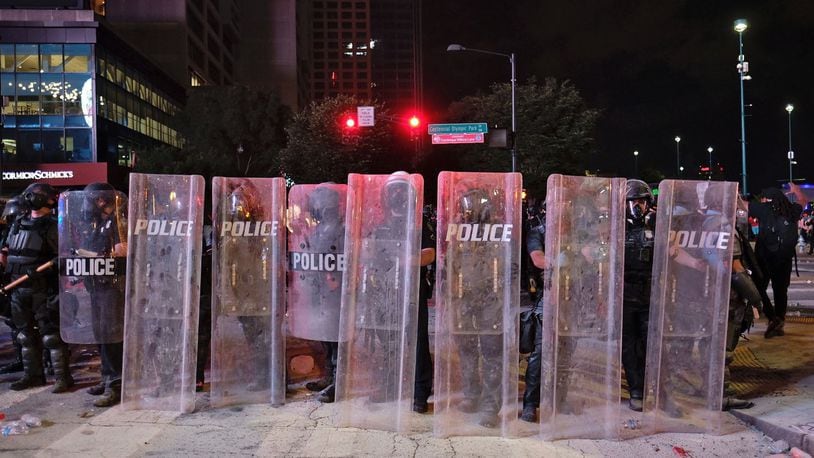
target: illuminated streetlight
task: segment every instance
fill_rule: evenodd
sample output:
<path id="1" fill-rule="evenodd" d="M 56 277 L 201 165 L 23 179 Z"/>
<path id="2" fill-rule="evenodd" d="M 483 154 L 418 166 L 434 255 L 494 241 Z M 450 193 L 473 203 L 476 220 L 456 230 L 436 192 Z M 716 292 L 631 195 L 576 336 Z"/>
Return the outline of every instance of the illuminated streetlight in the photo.
<path id="1" fill-rule="evenodd" d="M 708 146 L 707 151 L 709 155 L 709 175 L 708 179 L 711 180 L 712 175 L 713 171 L 713 167 L 712 154 L 713 150 L 714 150 L 712 146 Z"/>
<path id="2" fill-rule="evenodd" d="M 639 152 L 640 151 L 636 150 L 633 152 L 634 158 L 634 177 L 638 177 L 638 158 Z"/>
<path id="3" fill-rule="evenodd" d="M 742 192 L 745 196 L 748 193 L 747 186 L 746 149 L 745 113 L 744 96 L 744 86 L 743 81 L 751 79 L 751 75 L 748 75 L 749 69 L 748 63 L 745 59 L 743 51 L 743 32 L 747 30 L 748 24 L 745 19 L 738 19 L 734 21 L 734 30 L 738 33 L 739 43 L 739 51 L 737 68 L 739 75 L 740 97 L 741 138 L 742 164 Z"/>
<path id="4" fill-rule="evenodd" d="M 789 163 L 789 183 L 793 183 L 793 164 L 797 162 L 794 161 L 794 153 L 792 147 L 792 138 L 791 115 L 795 107 L 791 104 L 787 104 L 785 108 L 788 114 L 788 155 L 787 155 Z"/>
<path id="5" fill-rule="evenodd" d="M 511 111 L 512 133 L 511 144 L 512 172 L 517 171 L 516 146 L 516 111 L 515 107 L 516 67 L 516 62 L 515 53 L 509 54 L 485 50 L 470 48 L 465 47 L 459 44 L 450 44 L 447 48 L 447 52 L 454 52 L 465 51 L 500 56 L 508 58 L 511 66 Z"/>
<path id="6" fill-rule="evenodd" d="M 681 166 L 680 165 L 680 146 L 679 146 L 681 139 L 678 135 L 674 139 L 674 140 L 676 144 L 677 164 L 677 173 L 680 177 Z"/>

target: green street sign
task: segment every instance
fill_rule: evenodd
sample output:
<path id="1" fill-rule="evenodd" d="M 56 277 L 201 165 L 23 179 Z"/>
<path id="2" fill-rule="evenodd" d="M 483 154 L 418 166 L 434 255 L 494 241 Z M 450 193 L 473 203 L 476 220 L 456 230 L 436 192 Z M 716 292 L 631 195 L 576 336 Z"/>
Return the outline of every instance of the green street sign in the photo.
<path id="1" fill-rule="evenodd" d="M 448 124 L 428 124 L 428 134 L 448 134 L 471 133 L 488 133 L 488 127 L 487 123 L 452 123 Z"/>

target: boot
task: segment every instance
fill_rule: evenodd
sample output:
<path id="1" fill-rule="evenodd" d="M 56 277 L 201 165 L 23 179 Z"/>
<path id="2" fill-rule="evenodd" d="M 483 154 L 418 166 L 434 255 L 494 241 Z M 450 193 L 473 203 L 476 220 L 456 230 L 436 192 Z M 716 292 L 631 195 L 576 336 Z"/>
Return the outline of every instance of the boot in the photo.
<path id="1" fill-rule="evenodd" d="M 69 361 L 69 350 L 57 335 L 48 335 L 43 338 L 46 347 L 50 349 L 51 360 L 54 368 L 55 383 L 51 393 L 61 393 L 65 392 L 74 385 L 74 380 L 70 372 Z"/>
<path id="2" fill-rule="evenodd" d="M 783 324 L 781 320 L 777 318 L 770 321 L 764 334 L 764 338 L 768 339 L 776 336 L 780 336 L 784 335 L 783 329 Z"/>
<path id="3" fill-rule="evenodd" d="M 99 383 L 90 387 L 86 390 L 87 393 L 92 395 L 97 396 L 101 395 L 105 393 L 106 383 L 105 379 L 103 378 Z"/>
<path id="4" fill-rule="evenodd" d="M 479 424 L 484 427 L 489 428 L 493 428 L 498 425 L 499 422 L 498 413 L 492 410 L 488 410 L 483 412 L 482 412 L 479 420 Z"/>
<path id="5" fill-rule="evenodd" d="M 333 403 L 335 400 L 335 385 L 331 384 L 319 393 L 317 397 L 317 400 L 323 403 Z"/>
<path id="6" fill-rule="evenodd" d="M 24 374 L 22 378 L 10 384 L 10 390 L 19 391 L 34 387 L 45 385 L 45 376 L 43 372 L 42 361 L 42 351 L 38 341 L 36 343 L 21 331 L 18 337 L 22 346 L 22 352 L 23 368 Z"/>
<path id="7" fill-rule="evenodd" d="M 318 392 L 323 390 L 333 383 L 333 377 L 326 376 L 316 381 L 308 382 L 305 386 L 307 390 L 314 392 Z"/>
<path id="8" fill-rule="evenodd" d="M 537 408 L 531 405 L 526 405 L 528 406 L 524 406 L 521 414 L 520 419 L 524 421 L 533 423 L 536 422 L 537 416 Z"/>
<path id="9" fill-rule="evenodd" d="M 120 403 L 121 400 L 120 387 L 110 387 L 106 390 L 105 394 L 94 402 L 94 407 L 110 407 Z"/>
<path id="10" fill-rule="evenodd" d="M 15 350 L 16 359 L 12 362 L 1 367 L 0 368 L 0 374 L 8 374 L 21 371 L 23 370 L 22 347 L 18 339 L 18 333 L 14 327 L 12 333 L 12 340 Z"/>
<path id="11" fill-rule="evenodd" d="M 471 398 L 464 398 L 458 405 L 458 410 L 465 413 L 472 413 L 476 411 L 478 407 L 478 404 L 476 400 Z"/>
<path id="12" fill-rule="evenodd" d="M 754 406 L 753 402 L 746 400 L 739 399 L 731 396 L 728 396 L 723 399 L 722 410 L 725 411 L 733 409 L 748 409 Z"/>

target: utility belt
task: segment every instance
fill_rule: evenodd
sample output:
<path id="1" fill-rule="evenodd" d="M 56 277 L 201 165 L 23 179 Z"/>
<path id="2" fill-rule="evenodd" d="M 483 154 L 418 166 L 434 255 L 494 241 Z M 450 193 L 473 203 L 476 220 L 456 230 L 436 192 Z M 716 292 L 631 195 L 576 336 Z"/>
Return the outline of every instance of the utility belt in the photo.
<path id="1" fill-rule="evenodd" d="M 21 275 L 27 273 L 28 270 L 33 268 L 35 269 L 49 260 L 42 260 L 44 261 L 29 263 L 22 264 L 14 263 L 15 264 L 9 263 L 6 269 L 6 273 L 13 275 Z"/>

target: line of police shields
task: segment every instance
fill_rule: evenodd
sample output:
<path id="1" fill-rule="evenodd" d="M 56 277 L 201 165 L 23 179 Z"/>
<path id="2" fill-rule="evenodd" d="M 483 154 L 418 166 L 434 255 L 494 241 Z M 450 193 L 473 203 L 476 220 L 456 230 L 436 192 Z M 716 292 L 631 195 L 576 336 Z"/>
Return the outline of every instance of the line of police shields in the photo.
<path id="1" fill-rule="evenodd" d="M 130 198 L 128 228 L 128 253 L 122 403 L 124 409 L 149 409 L 193 412 L 195 405 L 195 380 L 202 244 L 202 221 L 205 184 L 202 176 L 134 174 L 130 175 Z"/>
<path id="2" fill-rule="evenodd" d="M 405 432 L 412 430 L 410 423 L 414 386 L 419 280 L 419 263 L 423 193 L 423 180 L 421 175 L 398 172 L 390 175 L 372 175 L 350 174 L 348 178 L 345 239 L 346 269 L 343 277 L 339 339 L 339 352 L 336 382 L 336 398 L 338 402 L 337 425 Z"/>
<path id="3" fill-rule="evenodd" d="M 211 402 L 213 406 L 250 403 L 268 403 L 281 406 L 285 400 L 285 340 L 283 334 L 286 284 L 285 273 L 286 245 L 285 226 L 286 188 L 284 178 L 234 178 L 214 177 L 212 189 L 213 215 L 213 265 L 211 369 Z"/>
<path id="4" fill-rule="evenodd" d="M 517 434 L 518 414 L 518 353 L 517 330 L 519 306 L 520 223 L 522 176 L 518 173 L 476 173 L 442 172 L 438 178 L 438 220 L 436 285 L 434 294 L 436 312 L 435 325 L 434 434 L 443 437 L 458 435 L 492 435 L 513 436 Z"/>
<path id="5" fill-rule="evenodd" d="M 737 183 L 665 180 L 660 183 L 656 222 L 655 247 L 647 349 L 644 413 L 637 415 L 620 406 L 622 273 L 624 245 L 624 179 L 616 179 L 552 175 L 548 181 L 546 241 L 546 272 L 544 301 L 541 418 L 541 430 L 543 438 L 621 438 L 666 431 L 722 433 L 726 420 L 721 414 L 727 309 L 729 294 L 733 228 L 737 191 Z"/>
<path id="6" fill-rule="evenodd" d="M 59 277 L 60 335 L 65 342 L 76 344 L 105 344 L 122 342 L 124 327 L 127 226 L 127 198 L 123 193 L 112 190 L 62 192 L 59 198 Z"/>

